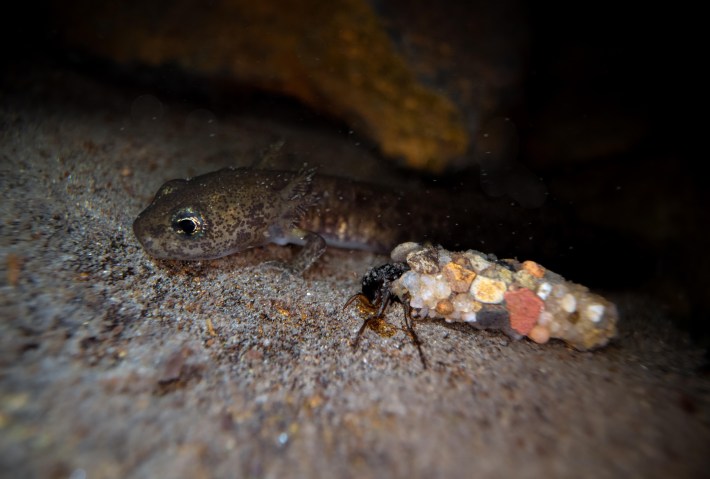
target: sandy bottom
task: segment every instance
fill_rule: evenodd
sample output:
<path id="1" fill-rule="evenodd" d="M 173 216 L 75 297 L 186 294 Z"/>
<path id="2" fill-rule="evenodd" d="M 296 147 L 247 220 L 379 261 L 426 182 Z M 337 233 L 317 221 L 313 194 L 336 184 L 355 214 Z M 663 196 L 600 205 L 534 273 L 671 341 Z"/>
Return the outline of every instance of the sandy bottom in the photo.
<path id="1" fill-rule="evenodd" d="M 0 104 L 0 343 L 0 470 L 3 477 L 71 478 L 336 477 L 707 477 L 710 436 L 710 378 L 701 371 L 703 356 L 664 315 L 664 308 L 639 292 L 610 292 L 622 315 L 620 339 L 601 351 L 580 354 L 557 342 L 539 346 L 528 341 L 510 342 L 504 335 L 435 321 L 415 324 L 431 367 L 423 371 L 416 348 L 401 330 L 388 339 L 368 330 L 356 352 L 351 343 L 362 319 L 356 308 L 341 311 L 348 297 L 358 291 L 361 274 L 387 259 L 362 252 L 332 250 L 304 277 L 293 277 L 263 266 L 264 261 L 289 259 L 295 247 L 266 247 L 218 260 L 193 263 L 154 261 L 144 253 L 131 231 L 131 222 L 165 180 L 209 171 L 233 163 L 249 164 L 250 155 L 277 136 L 285 136 L 294 149 L 359 160 L 362 153 L 350 143 L 247 116 L 210 121 L 209 113 L 157 106 L 146 98 L 104 91 L 76 80 L 75 98 L 54 101 L 51 93 L 31 94 Z M 401 326 L 398 305 L 387 316 L 394 325 Z"/>

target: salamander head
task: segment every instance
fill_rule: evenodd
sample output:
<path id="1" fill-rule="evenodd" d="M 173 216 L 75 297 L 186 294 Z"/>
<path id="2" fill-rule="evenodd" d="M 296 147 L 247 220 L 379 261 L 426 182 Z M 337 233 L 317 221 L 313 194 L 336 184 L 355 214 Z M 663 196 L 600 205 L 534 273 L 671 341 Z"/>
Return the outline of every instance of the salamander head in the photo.
<path id="1" fill-rule="evenodd" d="M 250 231 L 248 218 L 239 217 L 241 213 L 233 208 L 226 192 L 207 176 L 190 180 L 172 180 L 162 186 L 149 206 L 137 216 L 133 224 L 134 234 L 148 254 L 156 258 L 163 259 L 197 260 L 217 258 L 254 246 L 254 238 L 248 232 Z"/>
<path id="2" fill-rule="evenodd" d="M 135 235 L 148 254 L 154 257 L 162 259 L 199 259 L 205 257 L 205 243 L 209 243 L 210 231 L 211 227 L 209 217 L 206 213 L 205 205 L 191 201 L 185 201 L 184 192 L 187 186 L 187 180 L 173 180 L 163 185 L 158 192 L 150 205 L 138 215 L 133 224 L 133 228 Z"/>

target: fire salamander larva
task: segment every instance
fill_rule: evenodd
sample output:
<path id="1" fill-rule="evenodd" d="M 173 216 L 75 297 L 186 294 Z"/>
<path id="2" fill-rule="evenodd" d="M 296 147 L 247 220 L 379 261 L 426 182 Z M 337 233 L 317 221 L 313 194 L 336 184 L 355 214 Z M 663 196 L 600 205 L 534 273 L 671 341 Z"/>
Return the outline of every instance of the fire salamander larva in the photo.
<path id="1" fill-rule="evenodd" d="M 150 205 L 138 215 L 133 224 L 134 233 L 148 254 L 159 259 L 197 260 L 217 258 L 269 243 L 284 244 L 299 244 L 305 246 L 291 263 L 291 270 L 303 272 L 320 257 L 327 245 L 342 248 L 366 250 L 386 254 L 397 244 L 407 241 L 429 242 L 453 247 L 490 241 L 502 248 L 532 223 L 522 216 L 525 212 L 494 200 L 478 198 L 465 202 L 455 190 L 430 192 L 426 190 L 405 193 L 341 178 L 317 175 L 312 168 L 296 172 L 276 171 L 248 168 L 228 168 L 189 179 L 169 181 L 160 188 Z"/>

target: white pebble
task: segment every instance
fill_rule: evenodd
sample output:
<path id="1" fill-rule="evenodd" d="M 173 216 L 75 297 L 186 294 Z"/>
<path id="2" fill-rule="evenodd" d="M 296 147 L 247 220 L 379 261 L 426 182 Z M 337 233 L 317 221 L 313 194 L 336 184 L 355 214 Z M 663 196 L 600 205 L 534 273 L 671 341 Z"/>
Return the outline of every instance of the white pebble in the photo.
<path id="1" fill-rule="evenodd" d="M 442 275 L 437 275 L 436 280 L 432 286 L 432 290 L 434 297 L 440 299 L 444 299 L 448 298 L 451 294 L 451 289 Z"/>
<path id="2" fill-rule="evenodd" d="M 568 293 L 564 296 L 560 302 L 561 308 L 568 313 L 572 313 L 576 311 L 577 303 L 576 299 L 573 295 Z"/>
<path id="3" fill-rule="evenodd" d="M 413 296 L 417 295 L 420 288 L 420 280 L 419 276 L 416 272 L 412 271 L 408 271 L 400 277 L 399 281 L 406 289 Z"/>
<path id="4" fill-rule="evenodd" d="M 423 302 L 421 297 L 417 295 L 417 296 L 412 295 L 409 303 L 412 308 L 420 309 L 424 307 L 424 302 Z"/>
<path id="5" fill-rule="evenodd" d="M 452 300 L 453 305 L 455 310 L 460 312 L 465 313 L 471 312 L 475 310 L 476 303 L 474 299 L 470 295 L 466 294 L 456 294 Z"/>
<path id="6" fill-rule="evenodd" d="M 425 303 L 429 303 L 437 298 L 434 297 L 434 285 L 436 282 L 436 280 L 430 276 L 422 275 L 420 278 L 420 285 L 418 293 L 419 295 Z"/>
<path id="7" fill-rule="evenodd" d="M 592 322 L 596 323 L 600 321 L 604 313 L 605 309 L 604 305 L 595 303 L 587 306 L 586 311 L 586 317 Z"/>
<path id="8" fill-rule="evenodd" d="M 470 255 L 469 259 L 472 265 L 473 270 L 478 273 L 479 273 L 490 267 L 492 263 L 484 259 L 478 255 Z"/>
<path id="9" fill-rule="evenodd" d="M 411 242 L 407 242 L 399 245 L 395 247 L 391 253 L 391 257 L 394 261 L 399 262 L 404 262 L 408 254 L 414 251 L 422 249 L 422 246 L 417 243 Z"/>
<path id="10" fill-rule="evenodd" d="M 549 282 L 544 282 L 539 285 L 537 292 L 537 295 L 544 301 L 548 298 L 552 290 L 552 286 Z"/>
<path id="11" fill-rule="evenodd" d="M 439 266 L 442 267 L 452 261 L 451 256 L 443 250 L 442 249 L 439 253 Z"/>

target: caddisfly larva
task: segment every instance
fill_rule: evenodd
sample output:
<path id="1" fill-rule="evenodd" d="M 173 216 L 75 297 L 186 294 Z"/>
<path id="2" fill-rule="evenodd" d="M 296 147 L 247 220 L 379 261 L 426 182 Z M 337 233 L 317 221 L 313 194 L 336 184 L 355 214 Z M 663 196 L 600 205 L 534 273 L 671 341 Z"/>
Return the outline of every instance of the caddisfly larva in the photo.
<path id="1" fill-rule="evenodd" d="M 363 277 L 362 292 L 350 298 L 346 306 L 357 300 L 372 313 L 365 321 L 359 331 L 355 341 L 355 347 L 366 327 L 375 320 L 382 318 L 388 306 L 394 301 L 403 303 L 405 327 L 418 348 L 422 361 L 426 365 L 420 342 L 412 326 L 412 319 L 425 318 L 443 319 L 448 322 L 465 322 L 479 329 L 499 329 L 515 340 L 526 337 L 541 345 L 553 338 L 560 339 L 577 350 L 585 351 L 605 346 L 617 333 L 618 312 L 615 305 L 582 285 L 570 282 L 533 261 L 501 260 L 477 251 L 451 252 L 440 247 L 424 246 L 414 243 L 403 243 L 394 249 L 391 256 L 395 262 L 374 268 Z"/>

